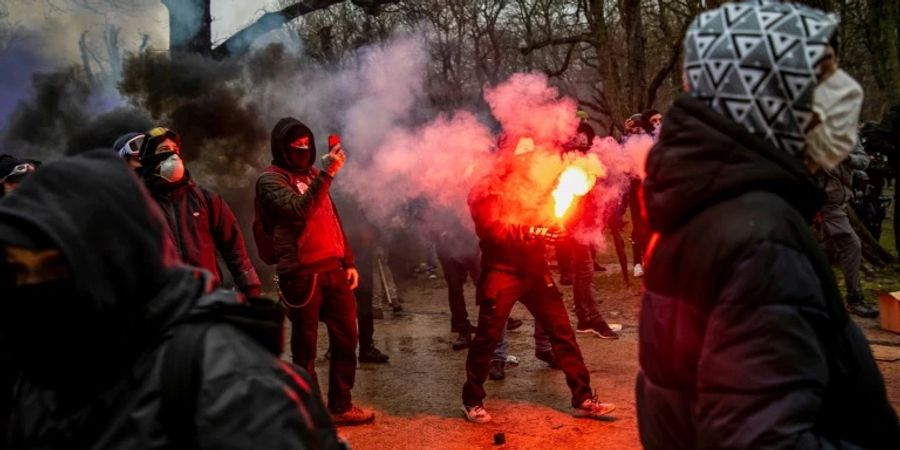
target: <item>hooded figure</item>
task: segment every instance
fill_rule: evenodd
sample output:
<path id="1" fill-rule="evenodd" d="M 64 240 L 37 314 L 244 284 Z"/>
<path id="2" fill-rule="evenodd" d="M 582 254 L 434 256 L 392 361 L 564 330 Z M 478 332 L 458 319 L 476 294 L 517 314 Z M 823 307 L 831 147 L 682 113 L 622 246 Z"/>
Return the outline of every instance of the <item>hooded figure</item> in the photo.
<path id="1" fill-rule="evenodd" d="M 726 5 L 700 14 L 690 26 L 685 42 L 685 67 L 689 93 L 679 98 L 667 114 L 659 141 L 649 154 L 643 195 L 648 221 L 652 232 L 641 305 L 637 391 L 638 422 L 642 444 L 647 448 L 895 448 L 900 437 L 896 415 L 886 397 L 884 384 L 862 331 L 848 318 L 829 263 L 808 227 L 824 196 L 806 165 L 805 130 L 812 128 L 813 93 L 817 89 L 818 73 L 838 21 L 820 11 L 796 4 L 755 1 Z"/>
<path id="2" fill-rule="evenodd" d="M 317 382 L 315 367 L 319 321 L 325 322 L 328 329 L 331 350 L 328 393 L 328 406 L 337 424 L 357 424 L 374 421 L 374 413 L 363 410 L 352 404 L 351 391 L 355 380 L 357 340 L 356 303 L 352 290 L 357 287 L 359 279 L 351 251 L 329 192 L 332 181 L 343 165 L 345 156 L 340 144 L 334 145 L 323 158 L 323 171 L 313 166 L 316 159 L 314 135 L 306 125 L 293 118 L 284 118 L 277 123 L 271 134 L 272 165 L 263 171 L 256 183 L 256 208 L 258 219 L 254 229 L 259 248 L 271 248 L 273 254 L 260 256 L 275 263 L 281 299 L 292 322 L 291 345 L 293 361 L 308 370 Z"/>
<path id="3" fill-rule="evenodd" d="M 212 273 L 217 284 L 222 282 L 222 274 L 217 261 L 217 251 L 227 266 L 237 288 L 248 297 L 258 297 L 261 291 L 261 283 L 248 255 L 240 225 L 230 207 L 218 194 L 195 183 L 181 160 L 180 137 L 169 129 L 158 127 L 146 132 L 140 151 L 140 173 L 151 194 L 159 205 L 169 226 L 181 259 L 188 264 L 205 269 Z"/>
<path id="4" fill-rule="evenodd" d="M 180 264 L 161 213 L 126 165 L 108 150 L 97 150 L 46 165 L 0 203 L 0 251 L 6 253 L 0 270 L 4 312 L 0 317 L 0 331 L 9 343 L 20 377 L 16 388 L 8 431 L 5 435 L 9 448 L 172 448 L 175 440 L 161 421 L 178 414 L 163 407 L 161 374 L 167 353 L 184 351 L 173 348 L 170 337 L 179 323 L 202 317 L 214 308 L 240 304 L 241 298 L 229 291 L 211 291 L 210 274 Z M 305 371 L 284 363 L 252 337 L 230 324 L 213 321 L 198 343 L 204 356 L 198 361 L 191 424 L 197 448 L 284 448 L 337 447 L 335 432 Z"/>

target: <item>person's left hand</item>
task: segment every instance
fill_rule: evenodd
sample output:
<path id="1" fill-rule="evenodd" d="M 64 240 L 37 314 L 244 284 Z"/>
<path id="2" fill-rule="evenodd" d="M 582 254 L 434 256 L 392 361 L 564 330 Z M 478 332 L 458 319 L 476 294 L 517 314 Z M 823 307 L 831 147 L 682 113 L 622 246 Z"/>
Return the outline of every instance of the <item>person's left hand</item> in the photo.
<path id="1" fill-rule="evenodd" d="M 350 284 L 350 290 L 354 290 L 358 287 L 359 283 L 359 274 L 357 268 L 349 268 L 345 270 L 347 277 L 348 284 Z"/>

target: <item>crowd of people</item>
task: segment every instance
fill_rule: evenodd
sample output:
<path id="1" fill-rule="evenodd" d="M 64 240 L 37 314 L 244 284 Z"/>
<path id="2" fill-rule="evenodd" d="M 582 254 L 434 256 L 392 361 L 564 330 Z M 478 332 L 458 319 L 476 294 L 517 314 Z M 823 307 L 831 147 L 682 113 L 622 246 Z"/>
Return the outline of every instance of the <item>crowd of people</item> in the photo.
<path id="1" fill-rule="evenodd" d="M 602 317 L 594 289 L 597 248 L 576 238 L 578 228 L 600 220 L 613 240 L 624 279 L 642 279 L 637 407 L 641 443 L 648 448 L 888 448 L 900 441 L 900 427 L 865 337 L 847 312 L 869 319 L 879 313 L 865 300 L 860 278 L 862 245 L 849 217 L 855 210 L 876 236 L 885 217 L 884 189 L 895 170 L 900 120 L 857 127 L 864 92 L 838 64 L 837 18 L 806 6 L 763 0 L 713 9 L 691 25 L 685 41 L 685 92 L 664 114 L 651 109 L 624 120 L 621 140 L 649 134 L 656 143 L 648 157 L 646 178 L 634 172 L 599 182 L 595 190 L 617 183 L 622 194 L 603 206 L 584 201 L 564 223 L 546 220 L 547 198 L 534 195 L 532 171 L 538 152 L 530 136 L 504 136 L 497 146 L 495 163 L 467 197 L 473 228 L 426 199 L 410 208 L 408 221 L 420 231 L 427 276 L 439 265 L 446 282 L 453 350 L 467 350 L 465 380 L 460 380 L 463 416 L 474 424 L 490 422 L 484 382 L 504 379 L 506 366 L 519 360 L 508 351 L 507 333 L 524 322 L 509 315 L 519 301 L 534 318 L 534 357 L 561 371 L 570 391 L 573 416 L 606 419 L 617 407 L 597 396 L 576 338 L 577 332 L 615 341 L 619 328 Z M 252 234 L 261 261 L 274 267 L 278 302 L 265 299 L 236 215 L 218 194 L 196 182 L 183 162 L 179 133 L 161 126 L 120 136 L 112 145 L 48 163 L 0 155 L 0 280 L 5 312 L 0 319 L 3 445 L 9 448 L 342 448 L 335 426 L 371 423 L 376 412 L 355 405 L 352 395 L 358 363 L 386 363 L 391 359 L 374 345 L 374 321 L 386 306 L 398 315 L 404 310 L 389 263 L 389 236 L 332 193 L 347 158 L 339 139 L 330 137 L 321 157 L 313 130 L 295 118 L 283 118 L 271 129 L 271 163 L 256 179 Z M 792 61 L 748 48 L 707 43 L 739 34 L 765 48 L 774 22 L 794 20 L 817 25 L 778 29 L 808 51 Z M 578 111 L 579 125 L 559 153 L 587 154 L 598 137 L 586 112 Z M 319 322 L 325 322 L 329 342 L 327 390 L 316 376 Z M 763 68 L 776 80 L 791 75 L 791 90 L 760 81 L 751 88 L 741 73 Z M 476 285 L 477 322 L 471 322 L 463 287 L 468 279 Z M 572 285 L 576 323 L 573 328 L 559 285 Z M 281 359 L 283 318 L 290 320 L 290 363 Z M 847 295 L 841 296 L 831 265 L 842 271 Z M 630 222 L 631 268 L 623 235 Z M 551 272 L 550 253 L 560 267 L 558 281 Z M 719 77 L 724 63 L 734 75 Z M 235 289 L 220 288 L 227 278 Z"/>

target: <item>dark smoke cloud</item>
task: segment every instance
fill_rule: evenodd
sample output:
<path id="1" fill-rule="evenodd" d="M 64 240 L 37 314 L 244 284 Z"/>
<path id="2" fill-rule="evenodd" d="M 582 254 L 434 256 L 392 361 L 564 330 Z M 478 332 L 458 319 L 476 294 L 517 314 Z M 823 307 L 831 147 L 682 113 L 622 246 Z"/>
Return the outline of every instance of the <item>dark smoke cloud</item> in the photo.
<path id="1" fill-rule="evenodd" d="M 32 97 L 19 102 L 10 114 L 3 140 L 3 148 L 15 154 L 41 159 L 61 154 L 68 140 L 85 122 L 90 116 L 88 109 L 91 105 L 92 87 L 84 81 L 74 68 L 51 73 L 35 74 L 32 78 Z"/>
<path id="2" fill-rule="evenodd" d="M 13 36 L 13 30 L 6 30 L 11 34 L 4 37 L 12 41 L 0 50 L 0 65 L 3 69 L 3 73 L 0 77 L 0 124 L 5 123 L 19 102 L 26 99 L 32 82 L 32 75 L 39 70 L 45 70 L 49 68 L 48 61 L 38 53 L 34 51 L 36 41 L 35 37 L 22 31 L 16 31 Z"/>
<path id="3" fill-rule="evenodd" d="M 122 107 L 98 116 L 80 128 L 69 138 L 65 154 L 71 155 L 97 148 L 111 148 L 112 144 L 119 136 L 131 132 L 142 132 L 152 127 L 153 121 L 144 111 L 130 107 Z"/>

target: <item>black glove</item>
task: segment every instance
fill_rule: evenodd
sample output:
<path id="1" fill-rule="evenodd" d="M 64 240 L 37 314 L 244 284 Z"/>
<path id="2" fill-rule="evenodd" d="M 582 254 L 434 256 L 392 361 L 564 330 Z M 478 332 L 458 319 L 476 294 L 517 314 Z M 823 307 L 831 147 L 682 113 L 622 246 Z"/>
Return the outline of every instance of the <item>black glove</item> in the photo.
<path id="1" fill-rule="evenodd" d="M 539 239 L 551 243 L 560 242 L 566 235 L 566 231 L 561 225 L 551 225 L 549 226 L 543 225 L 528 227 L 526 234 L 527 238 L 531 240 Z"/>

